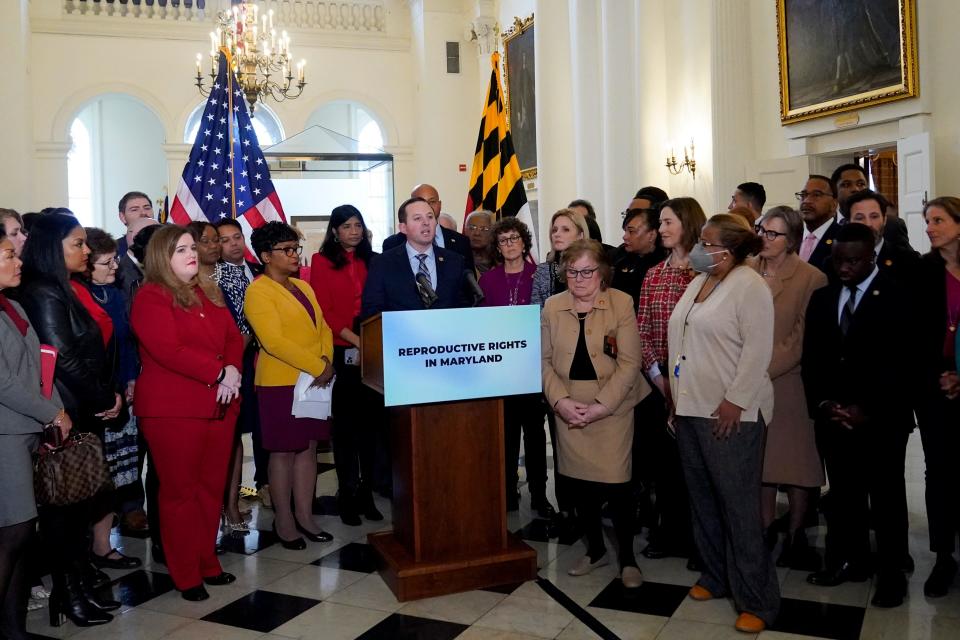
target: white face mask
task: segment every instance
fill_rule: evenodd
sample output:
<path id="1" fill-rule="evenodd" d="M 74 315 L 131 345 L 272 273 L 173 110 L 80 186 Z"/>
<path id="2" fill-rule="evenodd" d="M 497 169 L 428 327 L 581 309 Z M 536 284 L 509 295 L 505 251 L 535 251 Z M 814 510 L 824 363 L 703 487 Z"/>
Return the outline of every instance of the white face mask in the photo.
<path id="1" fill-rule="evenodd" d="M 708 273 L 718 265 L 713 262 L 712 256 L 718 254 L 727 252 L 726 248 L 715 251 L 708 252 L 702 243 L 697 243 L 693 248 L 689 254 L 689 258 L 691 266 L 695 271 L 702 273 Z"/>

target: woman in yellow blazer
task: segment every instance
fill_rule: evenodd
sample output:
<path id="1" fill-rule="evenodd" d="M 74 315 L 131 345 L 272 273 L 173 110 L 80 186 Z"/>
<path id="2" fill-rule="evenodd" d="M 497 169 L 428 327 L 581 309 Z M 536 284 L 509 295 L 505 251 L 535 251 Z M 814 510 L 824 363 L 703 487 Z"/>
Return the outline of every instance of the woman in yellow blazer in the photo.
<path id="1" fill-rule="evenodd" d="M 263 447 L 270 452 L 268 473 L 270 490 L 275 512 L 274 530 L 284 548 L 298 550 L 306 548 L 306 543 L 297 532 L 314 542 L 332 541 L 332 536 L 318 528 L 311 516 L 316 482 L 316 445 L 318 440 L 329 437 L 330 428 L 327 420 L 296 418 L 292 415 L 294 387 L 302 371 L 313 377 L 313 387 L 325 387 L 331 383 L 334 372 L 331 362 L 333 353 L 332 332 L 325 322 L 311 285 L 291 276 L 299 273 L 299 257 L 302 250 L 296 230 L 282 222 L 271 222 L 255 230 L 251 237 L 251 244 L 264 266 L 264 273 L 247 288 L 244 311 L 261 347 L 255 375 L 255 382 L 260 412 Z M 294 506 L 291 511 L 291 494 Z"/>
<path id="2" fill-rule="evenodd" d="M 587 554 L 567 572 L 572 576 L 584 575 L 608 563 L 601 525 L 601 504 L 610 502 L 617 540 L 621 579 L 625 587 L 639 587 L 643 579 L 633 553 L 633 502 L 630 490 L 634 408 L 651 390 L 640 372 L 641 348 L 631 296 L 608 287 L 612 274 L 601 245 L 591 239 L 573 242 L 564 252 L 559 266 L 566 279 L 568 289 L 547 299 L 541 315 L 543 392 L 557 415 L 556 444 L 559 473 L 575 495 L 576 510 L 588 543 Z"/>

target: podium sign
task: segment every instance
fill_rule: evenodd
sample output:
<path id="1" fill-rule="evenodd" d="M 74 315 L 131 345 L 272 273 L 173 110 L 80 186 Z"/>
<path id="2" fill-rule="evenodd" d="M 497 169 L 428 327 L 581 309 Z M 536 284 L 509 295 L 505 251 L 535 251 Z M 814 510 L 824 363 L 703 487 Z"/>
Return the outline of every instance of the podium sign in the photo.
<path id="1" fill-rule="evenodd" d="M 382 335 L 385 402 L 387 406 L 410 405 L 541 392 L 540 308 L 536 305 L 515 306 L 388 312 L 382 314 Z"/>

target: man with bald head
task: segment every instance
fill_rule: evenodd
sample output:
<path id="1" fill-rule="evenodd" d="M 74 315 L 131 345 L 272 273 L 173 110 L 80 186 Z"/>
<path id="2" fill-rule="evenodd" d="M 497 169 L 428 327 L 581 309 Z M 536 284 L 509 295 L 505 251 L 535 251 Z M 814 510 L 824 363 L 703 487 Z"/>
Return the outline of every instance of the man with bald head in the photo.
<path id="1" fill-rule="evenodd" d="M 464 235 L 456 231 L 440 226 L 437 230 L 434 243 L 441 248 L 458 253 L 464 258 L 465 269 L 472 272 L 475 266 L 469 239 Z M 426 201 L 434 213 L 436 219 L 440 219 L 442 204 L 438 191 L 430 184 L 419 184 L 411 191 L 411 198 L 421 198 Z M 382 246 L 384 252 L 394 247 L 402 245 L 406 242 L 406 236 L 402 233 L 398 233 L 385 239 Z M 400 220 L 401 225 L 406 221 Z"/>

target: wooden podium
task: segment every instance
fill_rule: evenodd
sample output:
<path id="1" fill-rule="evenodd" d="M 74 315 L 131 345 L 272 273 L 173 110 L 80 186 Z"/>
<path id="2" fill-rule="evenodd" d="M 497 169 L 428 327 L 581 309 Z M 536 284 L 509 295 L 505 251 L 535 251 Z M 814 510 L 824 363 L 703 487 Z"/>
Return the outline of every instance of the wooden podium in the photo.
<path id="1" fill-rule="evenodd" d="M 483 399 L 388 408 L 391 435 L 393 474 L 393 530 L 368 534 L 369 541 L 384 562 L 380 573 L 399 601 L 404 601 L 535 579 L 537 568 L 536 551 L 507 531 L 504 477 L 504 432 L 502 399 Z M 361 327 L 361 371 L 364 384 L 382 393 L 384 389 L 382 331 L 380 315 L 368 319 Z"/>

